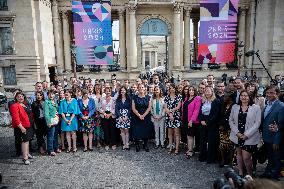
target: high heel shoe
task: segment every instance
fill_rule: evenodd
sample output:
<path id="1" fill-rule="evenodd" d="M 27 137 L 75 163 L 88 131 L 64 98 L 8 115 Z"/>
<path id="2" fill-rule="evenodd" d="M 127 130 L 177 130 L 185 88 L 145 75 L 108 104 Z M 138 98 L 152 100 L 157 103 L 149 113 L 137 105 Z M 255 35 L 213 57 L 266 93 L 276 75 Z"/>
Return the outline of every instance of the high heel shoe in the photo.
<path id="1" fill-rule="evenodd" d="M 140 147 L 139 144 L 136 144 L 136 152 L 139 152 L 140 151 Z"/>

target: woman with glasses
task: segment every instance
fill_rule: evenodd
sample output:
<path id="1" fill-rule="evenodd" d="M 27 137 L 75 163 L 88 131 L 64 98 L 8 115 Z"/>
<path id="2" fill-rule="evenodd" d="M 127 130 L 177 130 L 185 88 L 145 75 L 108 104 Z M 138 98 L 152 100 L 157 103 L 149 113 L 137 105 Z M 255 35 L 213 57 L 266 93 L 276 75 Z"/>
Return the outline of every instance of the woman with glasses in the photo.
<path id="1" fill-rule="evenodd" d="M 23 161 L 25 165 L 29 165 L 30 163 L 29 159 L 33 159 L 33 156 L 30 155 L 29 150 L 29 142 L 32 138 L 34 133 L 32 125 L 33 125 L 32 111 L 28 103 L 25 95 L 21 92 L 17 92 L 14 99 L 15 103 L 10 106 L 10 111 L 12 119 L 12 126 L 15 130 L 15 138 L 19 138 L 21 141 L 21 147 L 22 151 Z"/>

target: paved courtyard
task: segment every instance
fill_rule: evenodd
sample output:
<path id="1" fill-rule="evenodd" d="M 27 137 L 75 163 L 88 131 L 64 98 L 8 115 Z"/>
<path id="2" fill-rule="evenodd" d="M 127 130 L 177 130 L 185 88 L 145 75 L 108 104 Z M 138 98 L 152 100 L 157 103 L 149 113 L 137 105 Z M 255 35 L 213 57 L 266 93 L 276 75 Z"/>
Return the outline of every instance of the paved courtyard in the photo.
<path id="1" fill-rule="evenodd" d="M 153 149 L 152 147 L 148 153 L 142 150 L 138 154 L 133 147 L 130 151 L 123 151 L 119 148 L 115 151 L 95 150 L 92 152 L 83 153 L 81 149 L 75 154 L 70 154 L 62 153 L 55 157 L 41 156 L 36 155 L 36 159 L 33 160 L 30 166 L 23 165 L 21 159 L 13 157 L 15 153 L 13 142 L 13 130 L 5 127 L 0 127 L 0 170 L 3 176 L 3 182 L 0 188 L 32 188 L 190 188 L 194 189 L 207 188 L 212 188 L 212 182 L 217 178 L 222 177 L 222 170 L 215 165 L 208 165 L 204 163 L 199 163 L 196 159 L 188 160 L 181 154 L 177 156 L 168 155 L 166 149 Z"/>

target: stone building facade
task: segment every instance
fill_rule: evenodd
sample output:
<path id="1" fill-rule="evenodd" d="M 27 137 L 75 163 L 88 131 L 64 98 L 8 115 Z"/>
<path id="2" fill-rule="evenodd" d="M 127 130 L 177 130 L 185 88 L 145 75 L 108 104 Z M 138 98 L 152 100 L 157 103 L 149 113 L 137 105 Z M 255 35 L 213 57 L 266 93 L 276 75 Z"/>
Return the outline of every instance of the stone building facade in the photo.
<path id="1" fill-rule="evenodd" d="M 73 75 L 74 61 L 71 52 L 74 39 L 72 21 L 71 0 L 0 0 L 0 33 L 1 37 L 0 54 L 0 85 L 7 89 L 19 86 L 27 91 L 34 90 L 32 86 L 36 81 L 43 80 L 49 81 L 52 74 L 69 77 Z M 192 78 L 199 79 L 213 71 L 204 66 L 201 71 L 192 69 L 191 64 L 196 58 L 198 42 L 199 0 L 112 0 L 112 20 L 119 20 L 119 63 L 122 69 L 116 73 L 119 79 L 129 78 L 134 80 L 139 73 L 145 69 L 143 54 L 141 43 L 141 38 L 145 24 L 150 20 L 156 20 L 166 28 L 167 44 L 167 64 L 169 73 L 182 78 Z M 240 0 L 239 5 L 238 32 L 238 42 L 242 41 L 244 46 L 239 49 L 239 57 L 241 75 L 245 72 L 256 71 L 258 76 L 262 78 L 262 82 L 266 83 L 268 78 L 257 58 L 245 57 L 243 53 L 251 49 L 257 49 L 271 75 L 283 74 L 284 70 L 284 0 Z M 104 66 L 101 73 L 92 73 L 85 69 L 76 75 L 85 77 L 110 79 L 110 74 Z M 226 69 L 222 65 L 220 69 L 214 70 L 214 74 L 218 77 L 225 73 L 236 76 L 237 70 Z M 194 36 L 193 45 L 190 44 L 190 31 Z M 193 32 L 189 25 L 191 19 L 193 23 Z M 190 58 L 191 50 L 194 58 Z"/>

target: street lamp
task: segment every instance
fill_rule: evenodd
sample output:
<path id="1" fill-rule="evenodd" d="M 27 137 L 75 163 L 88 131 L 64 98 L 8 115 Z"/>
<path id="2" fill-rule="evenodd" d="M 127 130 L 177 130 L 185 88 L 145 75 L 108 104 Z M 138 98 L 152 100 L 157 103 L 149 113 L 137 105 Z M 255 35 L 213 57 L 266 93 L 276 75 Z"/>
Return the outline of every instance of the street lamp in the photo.
<path id="1" fill-rule="evenodd" d="M 71 53 L 73 60 L 73 69 L 74 77 L 77 78 L 77 74 L 76 65 L 77 64 L 76 61 L 76 48 L 77 46 L 73 43 L 71 46 Z"/>
<path id="2" fill-rule="evenodd" d="M 243 55 L 243 49 L 241 48 L 244 48 L 244 45 L 242 40 L 238 45 L 238 71 L 237 76 L 240 76 L 241 62 L 241 58 Z"/>
<path id="3" fill-rule="evenodd" d="M 260 57 L 259 52 L 259 50 L 255 51 L 256 50 L 250 50 L 246 52 L 245 55 L 247 57 L 253 56 L 256 55 L 257 57 L 264 69 L 267 73 L 271 81 L 271 82 L 275 83 L 275 82 L 267 69 L 264 64 Z"/>

